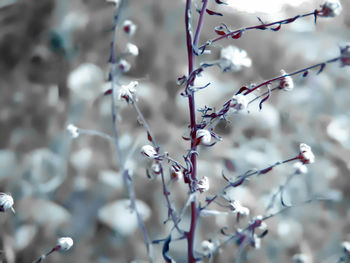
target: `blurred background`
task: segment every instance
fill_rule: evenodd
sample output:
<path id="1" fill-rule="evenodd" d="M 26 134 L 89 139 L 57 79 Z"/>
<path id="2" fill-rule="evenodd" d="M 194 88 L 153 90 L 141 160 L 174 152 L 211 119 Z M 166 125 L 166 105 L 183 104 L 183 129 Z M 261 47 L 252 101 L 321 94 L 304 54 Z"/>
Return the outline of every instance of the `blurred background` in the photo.
<path id="1" fill-rule="evenodd" d="M 32 262 L 54 246 L 58 236 L 71 236 L 76 243 L 68 253 L 53 253 L 46 262 L 147 262 L 147 257 L 142 235 L 138 229 L 134 214 L 130 211 L 114 144 L 98 136 L 82 134 L 74 140 L 65 129 L 71 123 L 82 129 L 93 130 L 113 135 L 111 116 L 111 98 L 102 94 L 111 86 L 107 81 L 109 66 L 108 62 L 113 22 L 113 4 L 102 0 L 0 0 L 0 192 L 11 193 L 15 201 L 16 215 L 9 211 L 0 215 L 0 262 Z M 327 66 L 322 74 L 311 71 L 306 79 L 296 75 L 294 91 L 275 91 L 259 112 L 258 102 L 250 105 L 244 114 L 233 114 L 218 124 L 215 130 L 224 139 L 211 148 L 199 146 L 198 177 L 209 177 L 210 189 L 199 198 L 214 195 L 225 183 L 220 174 L 233 177 L 253 168 L 263 169 L 276 162 L 296 156 L 301 142 L 311 146 L 316 157 L 307 174 L 298 175 L 289 183 L 286 193 L 287 202 L 297 204 L 318 195 L 334 201 L 316 202 L 294 208 L 267 221 L 269 233 L 263 240 L 260 250 L 248 248 L 241 262 L 292 262 L 293 255 L 303 253 L 309 262 L 336 262 L 342 254 L 341 242 L 350 240 L 350 106 L 350 68 L 341 68 L 338 62 Z M 184 90 L 175 81 L 188 71 L 184 27 L 184 1 L 141 0 L 127 1 L 120 20 L 130 19 L 138 28 L 133 36 L 118 31 L 117 54 L 130 63 L 131 69 L 120 80 L 121 85 L 137 79 L 138 104 L 163 150 L 182 163 L 189 146 L 181 137 L 189 135 L 187 99 L 179 95 Z M 350 1 L 342 0 L 343 12 L 337 18 L 319 18 L 315 26 L 312 16 L 283 26 L 280 31 L 248 31 L 238 40 L 223 40 L 210 47 L 211 53 L 198 58 L 199 62 L 218 61 L 222 47 L 233 45 L 245 50 L 253 64 L 238 71 L 222 73 L 218 67 L 207 69 L 198 80 L 198 84 L 212 82 L 209 87 L 196 93 L 197 109 L 206 106 L 219 108 L 243 85 L 258 84 L 279 75 L 281 69 L 291 72 L 339 56 L 339 47 L 350 40 Z M 122 151 L 127 158 L 127 166 L 132 172 L 135 191 L 151 239 L 166 238 L 172 223 L 163 224 L 168 215 L 159 176 L 148 178 L 145 171 L 152 166 L 140 153 L 141 146 L 147 143 L 147 137 L 133 107 L 118 101 L 118 121 Z M 200 41 L 201 45 L 216 36 L 214 28 L 224 22 L 231 30 L 259 24 L 258 15 L 265 23 L 310 12 L 319 7 L 322 1 L 293 1 L 293 6 L 282 1 L 246 1 L 230 0 L 228 6 L 218 6 L 212 0 L 209 9 L 224 13 L 224 17 L 206 16 Z M 248 182 L 227 194 L 250 209 L 252 217 L 262 214 L 271 196 L 294 170 L 292 164 L 286 164 Z M 197 231 L 196 248 L 200 253 L 202 240 L 221 240 L 220 228 L 227 226 L 231 232 L 238 227 L 246 227 L 249 217 L 237 224 L 233 215 L 221 215 L 202 218 Z M 168 183 L 177 210 L 181 210 L 186 201 L 188 188 L 182 181 Z M 233 262 L 238 248 L 235 244 L 229 244 L 213 258 L 213 262 Z M 173 242 L 169 252 L 177 262 L 186 262 L 186 242 Z M 127 43 L 134 43 L 139 49 L 138 56 L 125 55 Z M 154 245 L 155 262 L 163 262 L 160 245 Z M 187 212 L 180 226 L 187 227 L 189 220 Z M 194 6 L 201 7 L 201 1 L 194 1 Z M 193 10 L 194 22 L 199 15 Z"/>

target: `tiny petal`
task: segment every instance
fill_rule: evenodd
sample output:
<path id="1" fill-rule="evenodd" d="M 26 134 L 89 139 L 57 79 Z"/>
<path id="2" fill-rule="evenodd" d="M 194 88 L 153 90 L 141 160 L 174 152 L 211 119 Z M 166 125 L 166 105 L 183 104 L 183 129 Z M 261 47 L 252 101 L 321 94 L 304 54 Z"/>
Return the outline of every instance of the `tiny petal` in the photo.
<path id="1" fill-rule="evenodd" d="M 135 33 L 137 26 L 130 20 L 125 20 L 123 23 L 122 27 L 124 32 L 129 35 L 131 36 Z"/>
<path id="2" fill-rule="evenodd" d="M 206 145 L 210 145 L 211 139 L 211 135 L 209 131 L 204 129 L 201 129 L 197 130 L 196 134 L 196 138 L 198 139 L 201 144 Z"/>
<path id="3" fill-rule="evenodd" d="M 124 73 L 128 72 L 130 70 L 131 66 L 126 60 L 122 59 L 118 62 L 117 66 L 120 71 Z"/>
<path id="4" fill-rule="evenodd" d="M 72 124 L 69 124 L 66 129 L 67 131 L 73 139 L 79 137 L 80 133 L 79 135 L 79 128 Z"/>
<path id="5" fill-rule="evenodd" d="M 58 238 L 57 242 L 57 246 L 61 247 L 60 248 L 59 250 L 63 251 L 67 251 L 68 250 L 73 246 L 73 242 L 72 238 L 68 237 L 60 237 L 62 238 Z"/>
<path id="6" fill-rule="evenodd" d="M 141 153 L 147 157 L 153 159 L 159 156 L 158 155 L 158 154 L 156 150 L 153 146 L 149 145 L 144 145 L 141 149 Z"/>
<path id="7" fill-rule="evenodd" d="M 246 97 L 242 94 L 239 94 L 235 95 L 231 98 L 230 107 L 236 110 L 236 112 L 242 111 L 246 109 L 248 105 L 248 101 Z"/>
<path id="8" fill-rule="evenodd" d="M 242 67 L 242 66 L 246 67 L 250 67 L 252 63 L 251 59 L 248 56 L 246 51 L 238 48 L 234 46 L 230 45 L 222 49 L 220 55 L 220 60 L 219 65 L 220 67 L 224 72 L 229 70 L 234 71 L 239 71 Z"/>
<path id="9" fill-rule="evenodd" d="M 280 89 L 282 89 L 286 91 L 290 91 L 293 90 L 294 86 L 294 84 L 293 80 L 291 76 L 287 76 L 283 77 L 280 83 Z M 281 70 L 281 72 L 282 76 L 288 74 L 283 70 Z"/>
<path id="10" fill-rule="evenodd" d="M 208 177 L 204 177 L 198 181 L 197 186 L 197 190 L 201 193 L 205 192 L 205 191 L 209 190 L 209 181 Z"/>
<path id="11" fill-rule="evenodd" d="M 131 43 L 128 43 L 126 47 L 127 51 L 127 53 L 131 54 L 133 56 L 138 56 L 139 52 L 139 50 L 137 46 Z"/>
<path id="12" fill-rule="evenodd" d="M 295 172 L 298 174 L 306 174 L 308 171 L 308 169 L 306 165 L 305 166 L 302 162 L 298 162 L 294 164 L 293 167 L 295 168 Z"/>
<path id="13" fill-rule="evenodd" d="M 304 143 L 301 143 L 300 146 L 300 158 L 304 164 L 313 163 L 314 163 L 315 159 L 315 157 L 311 149 L 311 147 Z"/>
<path id="14" fill-rule="evenodd" d="M 135 96 L 136 90 L 135 88 L 138 86 L 138 81 L 131 81 L 129 84 L 121 86 L 118 92 L 118 99 L 121 100 L 125 100 L 128 104 L 133 102 L 136 98 Z"/>
<path id="15" fill-rule="evenodd" d="M 11 195 L 4 193 L 0 193 L 0 212 L 5 212 L 9 209 L 10 209 L 14 212 L 15 212 L 13 207 L 14 203 L 14 201 Z"/>
<path id="16" fill-rule="evenodd" d="M 342 9 L 342 7 L 341 3 L 337 0 L 328 0 L 322 5 L 321 6 L 322 9 L 321 10 L 320 16 L 325 17 L 333 17 L 337 16 L 341 13 Z"/>

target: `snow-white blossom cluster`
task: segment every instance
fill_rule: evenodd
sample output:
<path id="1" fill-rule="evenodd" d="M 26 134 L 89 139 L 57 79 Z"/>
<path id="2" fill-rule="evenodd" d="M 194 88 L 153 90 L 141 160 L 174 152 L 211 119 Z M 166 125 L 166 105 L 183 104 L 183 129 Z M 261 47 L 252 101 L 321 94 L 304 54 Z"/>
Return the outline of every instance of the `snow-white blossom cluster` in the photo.
<path id="1" fill-rule="evenodd" d="M 300 149 L 300 158 L 304 164 L 313 163 L 314 163 L 315 159 L 315 157 L 311 149 L 311 147 L 304 143 L 301 143 L 299 147 Z"/>
<path id="2" fill-rule="evenodd" d="M 251 60 L 248 56 L 246 51 L 231 45 L 230 45 L 226 47 L 222 49 L 221 49 L 219 66 L 224 72 L 229 70 L 235 72 L 239 71 L 243 67 L 249 67 L 253 64 Z"/>

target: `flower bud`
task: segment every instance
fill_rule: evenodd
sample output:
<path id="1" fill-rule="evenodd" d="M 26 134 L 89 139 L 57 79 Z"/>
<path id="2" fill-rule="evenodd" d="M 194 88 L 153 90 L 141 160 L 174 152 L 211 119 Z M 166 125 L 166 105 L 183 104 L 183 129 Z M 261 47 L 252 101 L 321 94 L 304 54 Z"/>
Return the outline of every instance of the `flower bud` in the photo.
<path id="1" fill-rule="evenodd" d="M 293 80 L 291 76 L 286 76 L 282 78 L 280 84 L 280 89 L 282 89 L 286 91 L 290 91 L 294 88 L 294 84 Z M 281 71 L 282 76 L 287 74 L 286 71 L 282 70 Z"/>
<path id="2" fill-rule="evenodd" d="M 79 128 L 72 124 L 69 124 L 66 128 L 67 131 L 74 140 L 76 138 L 79 137 Z"/>
<path id="3" fill-rule="evenodd" d="M 131 36 L 135 33 L 137 26 L 130 20 L 125 20 L 123 23 L 122 28 L 125 33 Z"/>
<path id="4" fill-rule="evenodd" d="M 58 238 L 57 242 L 57 246 L 61 247 L 58 249 L 62 251 L 66 251 L 68 250 L 73 246 L 73 242 L 72 238 L 68 237 L 60 237 L 62 238 Z"/>
<path id="5" fill-rule="evenodd" d="M 11 209 L 14 214 L 15 211 L 13 207 L 14 203 L 14 201 L 11 195 L 4 193 L 0 193 L 0 212 L 5 212 L 9 209 Z"/>
<path id="6" fill-rule="evenodd" d="M 127 53 L 133 56 L 138 56 L 139 52 L 139 50 L 137 46 L 131 43 L 128 43 L 126 47 L 127 51 Z"/>
<path id="7" fill-rule="evenodd" d="M 126 60 L 122 59 L 118 62 L 117 66 L 122 73 L 125 73 L 129 71 L 131 67 L 131 66 Z"/>
<path id="8" fill-rule="evenodd" d="M 198 144 L 209 145 L 210 145 L 211 139 L 211 135 L 209 131 L 204 129 L 198 129 L 196 133 L 196 139 L 198 140 Z"/>
<path id="9" fill-rule="evenodd" d="M 158 155 L 158 154 L 156 150 L 153 146 L 149 145 L 144 145 L 141 149 L 141 153 L 147 157 L 153 159 L 159 156 Z"/>

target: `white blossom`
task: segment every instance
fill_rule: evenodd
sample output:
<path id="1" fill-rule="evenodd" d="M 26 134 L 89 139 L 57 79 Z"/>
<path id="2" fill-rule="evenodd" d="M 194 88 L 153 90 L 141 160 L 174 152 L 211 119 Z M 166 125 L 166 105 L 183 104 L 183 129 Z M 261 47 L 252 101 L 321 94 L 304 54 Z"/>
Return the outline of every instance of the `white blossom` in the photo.
<path id="1" fill-rule="evenodd" d="M 118 62 L 117 66 L 122 73 L 125 73 L 129 71 L 131 67 L 131 66 L 126 60 L 122 59 Z"/>
<path id="2" fill-rule="evenodd" d="M 221 48 L 219 67 L 224 71 L 230 70 L 235 71 L 239 71 L 242 67 L 242 66 L 246 67 L 250 67 L 252 63 L 251 59 L 248 56 L 246 51 L 231 45 L 230 45 L 226 47 L 222 49 Z"/>
<path id="3" fill-rule="evenodd" d="M 328 0 L 322 5 L 321 6 L 322 10 L 321 11 L 321 16 L 324 17 L 333 17 L 337 16 L 341 13 L 342 9 L 342 7 L 341 3 L 337 0 Z"/>
<path id="4" fill-rule="evenodd" d="M 250 212 L 250 210 L 246 207 L 242 206 L 239 201 L 235 200 L 234 199 L 231 203 L 230 201 L 230 209 L 236 214 L 238 214 L 248 216 Z"/>
<path id="5" fill-rule="evenodd" d="M 246 97 L 242 94 L 239 94 L 235 95 L 231 98 L 230 107 L 236 110 L 236 112 L 242 111 L 246 109 L 248 105 L 248 101 Z"/>
<path id="6" fill-rule="evenodd" d="M 152 164 L 151 168 L 153 173 L 156 174 L 154 175 L 160 174 L 161 170 L 161 166 L 159 162 L 160 161 L 155 160 Z"/>
<path id="7" fill-rule="evenodd" d="M 209 240 L 205 240 L 201 242 L 201 246 L 203 251 L 206 253 L 211 254 L 215 249 L 215 244 Z"/>
<path id="8" fill-rule="evenodd" d="M 282 89 L 286 91 L 290 91 L 293 90 L 294 86 L 294 84 L 293 80 L 291 76 L 286 76 L 282 78 L 280 84 L 280 89 Z M 282 76 L 287 74 L 286 71 L 282 70 L 281 69 L 281 74 Z"/>
<path id="9" fill-rule="evenodd" d="M 311 147 L 304 143 L 301 143 L 300 146 L 300 155 L 301 159 L 304 164 L 313 163 L 314 163 L 315 159 L 315 157 L 311 149 Z"/>
<path id="10" fill-rule="evenodd" d="M 122 27 L 124 32 L 129 35 L 131 36 L 135 33 L 137 26 L 130 20 L 125 20 L 123 23 Z"/>
<path id="11" fill-rule="evenodd" d="M 133 56 L 138 56 L 139 52 L 139 50 L 137 46 L 131 43 L 128 43 L 126 47 L 127 53 L 132 55 Z"/>
<path id="12" fill-rule="evenodd" d="M 57 246 L 59 246 L 61 251 L 66 251 L 70 249 L 73 245 L 73 241 L 72 238 L 68 237 L 60 237 L 62 238 L 58 238 L 57 242 Z"/>
<path id="13" fill-rule="evenodd" d="M 147 157 L 153 159 L 159 156 L 158 155 L 158 154 L 156 150 L 153 146 L 149 145 L 144 145 L 141 149 L 141 153 Z"/>
<path id="14" fill-rule="evenodd" d="M 302 162 L 298 162 L 294 164 L 293 167 L 294 167 L 297 174 L 306 174 L 308 171 L 308 169 L 306 165 L 305 166 Z"/>
<path id="15" fill-rule="evenodd" d="M 130 83 L 126 85 L 122 85 L 118 91 L 118 99 L 120 100 L 124 100 L 128 103 L 131 103 L 137 98 L 135 97 L 136 89 L 135 89 L 138 85 L 138 81 L 131 81 Z"/>
<path id="16" fill-rule="evenodd" d="M 174 180 L 181 180 L 183 177 L 183 173 L 180 168 L 179 168 L 172 166 L 171 169 L 171 178 Z"/>
<path id="17" fill-rule="evenodd" d="M 66 129 L 67 131 L 73 139 L 79 137 L 80 133 L 79 132 L 79 128 L 76 126 L 72 124 L 69 124 Z"/>
<path id="18" fill-rule="evenodd" d="M 204 177 L 198 181 L 197 186 L 197 190 L 201 192 L 199 193 L 202 193 L 208 190 L 210 185 L 209 186 L 209 181 L 208 177 Z"/>
<path id="19" fill-rule="evenodd" d="M 15 213 L 14 207 L 13 209 L 14 201 L 11 195 L 4 193 L 0 193 L 0 212 L 5 212 L 9 209 L 11 209 L 13 213 L 14 211 Z"/>
<path id="20" fill-rule="evenodd" d="M 196 133 L 196 137 L 199 141 L 201 144 L 206 145 L 210 145 L 211 139 L 211 135 L 209 131 L 204 129 L 198 129 Z"/>

